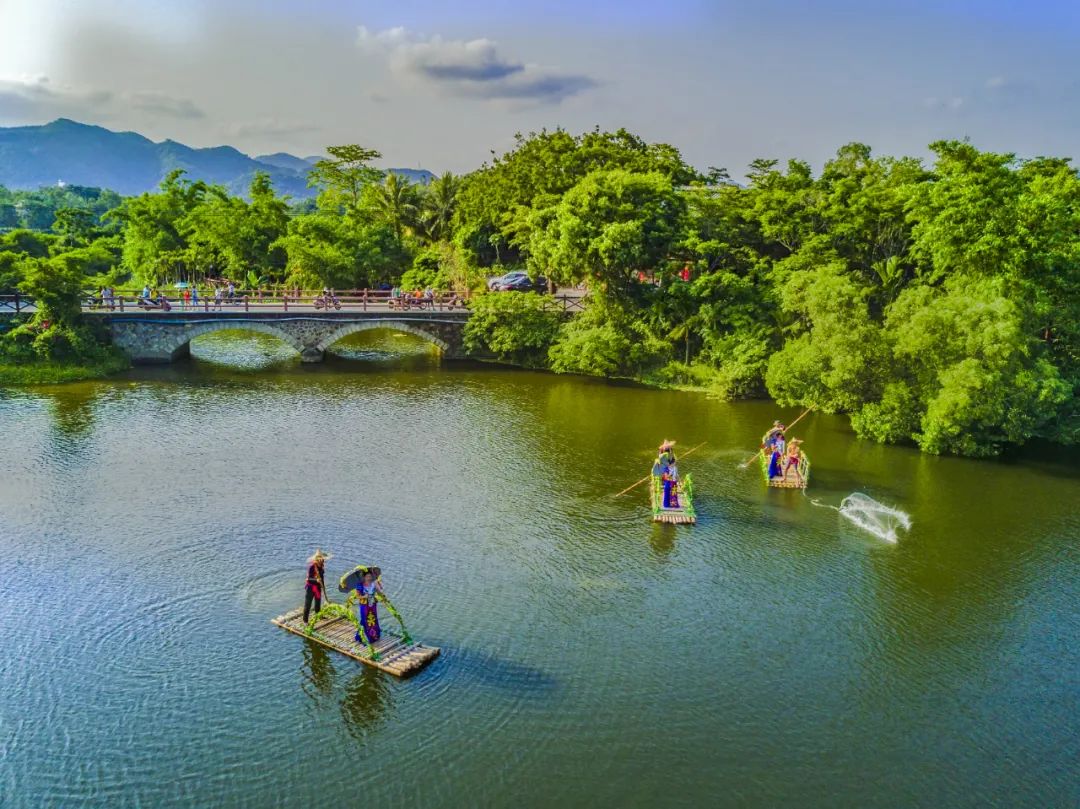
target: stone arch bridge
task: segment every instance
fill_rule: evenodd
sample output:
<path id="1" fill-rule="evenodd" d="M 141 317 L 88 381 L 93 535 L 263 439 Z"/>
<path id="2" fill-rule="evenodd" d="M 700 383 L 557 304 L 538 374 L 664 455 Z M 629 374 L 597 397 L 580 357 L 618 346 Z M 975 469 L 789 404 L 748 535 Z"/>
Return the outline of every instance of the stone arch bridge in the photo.
<path id="1" fill-rule="evenodd" d="M 437 346 L 446 358 L 465 357 L 462 338 L 464 325 L 469 316 L 469 311 L 383 311 L 324 313 L 262 312 L 209 312 L 189 311 L 121 313 L 93 313 L 107 323 L 115 345 L 125 351 L 134 363 L 168 363 L 188 354 L 191 340 L 200 335 L 223 330 L 246 330 L 268 334 L 279 338 L 297 350 L 304 362 L 320 362 L 329 346 L 355 332 L 373 329 L 389 329 L 413 334 Z"/>

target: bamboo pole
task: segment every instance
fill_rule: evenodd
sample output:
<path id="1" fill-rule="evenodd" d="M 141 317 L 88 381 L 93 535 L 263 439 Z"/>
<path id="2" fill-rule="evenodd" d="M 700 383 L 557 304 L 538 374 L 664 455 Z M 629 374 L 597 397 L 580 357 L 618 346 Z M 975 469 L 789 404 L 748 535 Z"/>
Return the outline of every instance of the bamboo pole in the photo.
<path id="1" fill-rule="evenodd" d="M 637 487 L 651 478 L 651 474 L 650 474 L 615 495 L 614 498 L 617 498 Z M 684 453 L 680 457 L 684 458 L 708 442 L 703 442 Z"/>
<path id="2" fill-rule="evenodd" d="M 789 430 L 804 417 L 817 407 L 813 405 L 806 410 L 789 425 L 785 426 L 785 433 Z M 762 447 L 744 463 L 740 464 L 740 468 L 745 468 L 760 456 L 764 449 L 764 447 Z"/>

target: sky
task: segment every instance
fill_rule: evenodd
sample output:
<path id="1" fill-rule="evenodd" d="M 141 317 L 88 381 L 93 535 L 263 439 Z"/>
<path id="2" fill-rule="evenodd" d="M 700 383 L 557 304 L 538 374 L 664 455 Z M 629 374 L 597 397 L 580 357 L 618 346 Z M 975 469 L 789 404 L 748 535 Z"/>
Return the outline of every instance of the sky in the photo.
<path id="1" fill-rule="evenodd" d="M 945 138 L 968 138 L 980 148 L 1019 154 L 1073 156 L 1080 151 L 1080 3 L 1057 0 L 908 0 L 803 0 L 662 0 L 454 0 L 216 0 L 0 0 L 0 126 L 38 124 L 62 117 L 200 146 L 230 144 L 252 155 L 281 151 L 312 156 L 329 144 L 359 143 L 382 151 L 385 165 L 466 172 L 512 147 L 515 133 L 560 127 L 574 132 L 625 127 L 648 140 L 672 143 L 698 168 L 724 167 L 741 177 L 753 158 L 805 159 L 818 168 L 844 143 L 866 142 L 879 154 L 927 156 L 929 142 Z"/>

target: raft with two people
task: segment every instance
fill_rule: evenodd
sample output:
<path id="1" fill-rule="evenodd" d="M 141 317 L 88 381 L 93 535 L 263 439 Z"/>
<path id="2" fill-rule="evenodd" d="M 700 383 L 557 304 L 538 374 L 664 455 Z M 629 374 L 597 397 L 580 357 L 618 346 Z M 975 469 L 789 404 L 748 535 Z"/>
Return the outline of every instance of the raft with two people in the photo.
<path id="1" fill-rule="evenodd" d="M 809 479 L 810 463 L 806 454 L 802 449 L 802 440 L 796 438 L 786 439 L 785 434 L 788 429 L 779 421 L 775 421 L 773 426 L 764 435 L 758 455 L 766 484 L 771 487 L 806 489 Z"/>
<path id="2" fill-rule="evenodd" d="M 380 567 L 360 564 L 340 578 L 338 590 L 349 594 L 344 604 L 330 603 L 324 584 L 325 561 L 332 558 L 319 550 L 308 561 L 308 574 L 305 586 L 305 606 L 296 608 L 272 619 L 272 623 L 295 634 L 303 636 L 365 664 L 400 677 L 415 673 L 439 656 L 440 648 L 414 641 L 406 629 L 400 614 L 384 593 Z M 381 603 L 401 627 L 399 631 L 383 629 L 378 620 L 378 607 Z M 312 603 L 316 609 L 311 613 Z"/>

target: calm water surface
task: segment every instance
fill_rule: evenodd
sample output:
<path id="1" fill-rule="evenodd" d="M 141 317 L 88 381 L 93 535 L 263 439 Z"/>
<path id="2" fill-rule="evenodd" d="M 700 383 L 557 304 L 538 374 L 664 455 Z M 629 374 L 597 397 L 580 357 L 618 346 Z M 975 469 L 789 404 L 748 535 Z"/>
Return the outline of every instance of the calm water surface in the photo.
<path id="1" fill-rule="evenodd" d="M 765 491 L 757 467 L 738 468 L 772 418 L 795 415 L 764 402 L 726 405 L 698 396 L 488 367 L 443 365 L 410 340 L 385 335 L 339 347 L 342 358 L 313 369 L 275 360 L 273 343 L 200 337 L 192 363 L 95 383 L 0 393 L 0 806 L 143 806 L 1078 806 L 1080 801 L 1080 465 L 1046 457 L 988 463 L 936 458 L 856 441 L 842 419 L 814 415 L 798 426 L 814 465 L 810 497 L 832 506 L 855 490 L 907 510 L 915 524 L 895 545 L 879 541 L 797 492 Z M 443 656 L 417 677 L 400 682 L 275 628 L 268 619 L 301 602 L 304 559 L 318 546 L 331 550 L 330 578 L 361 562 L 380 564 L 387 589 L 417 637 L 443 648 Z M 698 527 L 653 527 L 643 488 L 616 501 L 611 495 L 647 472 L 654 446 L 665 436 L 705 446 L 680 465 L 697 480 Z"/>

